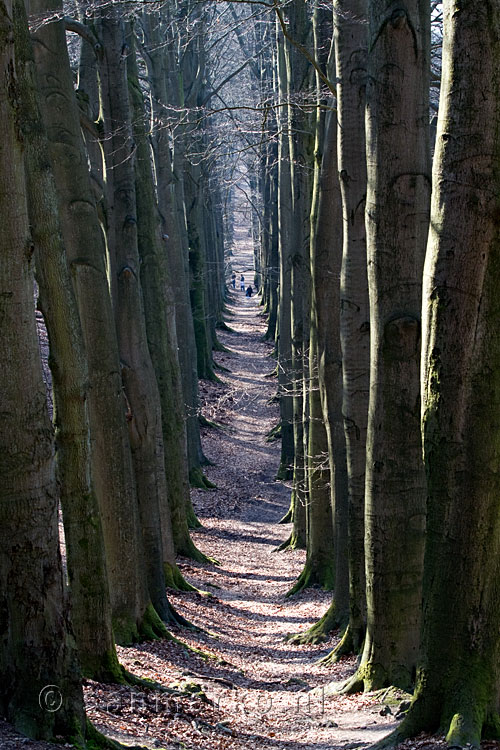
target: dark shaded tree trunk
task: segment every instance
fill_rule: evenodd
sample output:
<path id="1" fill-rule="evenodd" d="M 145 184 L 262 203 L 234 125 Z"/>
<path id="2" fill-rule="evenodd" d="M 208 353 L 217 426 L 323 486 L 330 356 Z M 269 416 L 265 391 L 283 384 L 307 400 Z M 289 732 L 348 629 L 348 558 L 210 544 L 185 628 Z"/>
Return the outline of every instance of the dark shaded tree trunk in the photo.
<path id="1" fill-rule="evenodd" d="M 75 289 L 89 365 L 89 410 L 92 439 L 92 465 L 94 484 L 101 510 L 113 616 L 113 630 L 117 642 L 130 643 L 145 635 L 165 631 L 151 607 L 148 593 L 144 585 L 144 565 L 134 478 L 125 418 L 126 408 L 121 378 L 117 341 L 107 277 L 105 245 L 96 209 L 95 196 L 91 185 L 80 125 L 80 119 L 67 52 L 64 28 L 60 21 L 42 26 L 36 33 L 34 46 L 41 111 L 49 141 L 49 155 L 56 182 L 62 231 Z M 31 11 L 40 15 L 61 11 L 58 3 L 47 4 L 45 0 L 31 0 Z"/>
<path id="2" fill-rule="evenodd" d="M 33 247 L 29 231 L 23 162 L 23 145 L 17 115 L 22 104 L 15 68 L 12 2 L 3 0 L 0 5 L 0 214 L 2 225 L 2 249 L 0 255 L 0 353 L 6 368 L 0 390 L 2 429 L 0 434 L 0 609 L 2 613 L 0 631 L 0 713 L 20 731 L 32 737 L 52 740 L 57 735 L 81 741 L 85 733 L 85 717 L 80 677 L 68 620 L 59 547 L 57 494 L 54 472 L 53 432 L 50 424 L 42 375 L 33 305 Z M 46 710 L 52 699 L 58 700 L 63 699 L 59 711 Z M 57 685 L 60 693 L 41 692 L 48 685 Z"/>
<path id="3" fill-rule="evenodd" d="M 167 266 L 167 260 L 160 219 L 155 196 L 149 143 L 146 135 L 144 102 L 139 83 L 134 40 L 131 33 L 129 39 L 130 53 L 127 62 L 129 88 L 133 119 L 133 133 L 136 146 L 135 173 L 135 186 L 138 230 L 137 237 L 140 262 L 140 278 L 144 299 L 144 308 L 148 345 L 157 381 L 161 408 L 161 418 L 167 492 L 159 501 L 164 570 L 166 583 L 174 588 L 194 590 L 184 579 L 175 562 L 176 553 L 197 552 L 189 537 L 186 508 L 189 492 L 186 437 L 180 369 L 177 354 L 177 339 L 174 302 Z M 200 552 L 199 559 L 206 559 Z"/>
<path id="4" fill-rule="evenodd" d="M 278 326 L 279 335 L 278 344 L 278 389 L 280 408 L 281 438 L 281 457 L 277 476 L 280 480 L 292 478 L 294 457 L 293 418 L 293 398 L 291 376 L 291 265 L 287 249 L 291 240 L 292 212 L 292 195 L 287 114 L 286 107 L 281 107 L 279 113 L 278 172 L 278 244 L 280 272 Z M 284 49 L 286 42 L 278 29 L 277 40 L 278 93 L 281 101 L 285 101 L 288 96 L 288 85 Z M 293 504 L 289 514 L 291 520 Z"/>
<path id="5" fill-rule="evenodd" d="M 500 681 L 500 634 L 498 616 L 500 601 L 500 479 L 499 470 L 500 356 L 498 286 L 500 263 L 500 179 L 498 169 L 500 154 L 500 9 L 496 3 L 454 2 L 444 1 L 443 75 L 434 166 L 430 232 L 424 274 L 423 309 L 422 399 L 423 446 L 428 483 L 427 531 L 425 555 L 423 640 L 415 696 L 407 716 L 387 745 L 423 731 L 443 731 L 451 747 L 478 747 L 482 737 L 500 739 L 499 699 Z"/>
<path id="6" fill-rule="evenodd" d="M 134 165 L 136 145 L 133 139 L 124 52 L 125 26 L 116 9 L 102 13 L 97 21 L 103 52 L 100 68 L 105 133 L 108 199 L 110 219 L 109 239 L 112 288 L 116 286 L 115 316 L 124 390 L 128 405 L 127 416 L 145 559 L 146 578 L 150 597 L 157 614 L 166 622 L 173 618 L 166 596 L 160 516 L 160 509 L 166 501 L 166 488 L 160 400 L 157 383 L 148 347 L 140 275 L 140 263 L 137 240 L 137 222 Z"/>
<path id="7" fill-rule="evenodd" d="M 81 667 L 85 676 L 110 682 L 123 681 L 123 674 L 117 658 L 112 632 L 111 609 L 100 511 L 92 480 L 90 428 L 88 412 L 88 368 L 79 316 L 58 218 L 56 189 L 47 160 L 48 143 L 36 99 L 34 61 L 24 5 L 20 0 L 14 1 L 16 48 L 16 63 L 21 99 L 19 121 L 24 138 L 27 192 L 29 215 L 35 249 L 36 273 L 39 289 L 39 301 L 47 327 L 50 345 L 50 359 L 54 396 L 57 477 L 63 515 L 72 606 L 72 619 Z"/>

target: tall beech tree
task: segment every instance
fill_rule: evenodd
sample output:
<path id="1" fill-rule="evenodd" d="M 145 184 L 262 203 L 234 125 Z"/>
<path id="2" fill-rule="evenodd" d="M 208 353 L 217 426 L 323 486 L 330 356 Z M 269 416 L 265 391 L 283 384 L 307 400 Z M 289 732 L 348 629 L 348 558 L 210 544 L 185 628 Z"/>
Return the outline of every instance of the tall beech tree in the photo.
<path id="1" fill-rule="evenodd" d="M 208 486 L 199 466 L 204 460 L 201 444 L 198 414 L 198 375 L 195 336 L 189 290 L 189 250 L 184 205 L 184 177 L 182 167 L 182 138 L 173 136 L 170 127 L 183 103 L 180 84 L 180 64 L 176 55 L 177 41 L 172 9 L 167 4 L 156 10 L 150 9 L 141 16 L 142 43 L 141 50 L 147 69 L 150 97 L 152 129 L 151 137 L 156 179 L 156 189 L 168 269 L 174 299 L 179 363 L 183 396 L 183 406 L 187 445 L 188 479 L 195 485 Z M 174 540 L 178 553 L 190 556 L 194 554 L 194 547 L 187 531 L 187 522 L 197 526 L 189 501 L 189 487 L 185 488 L 182 471 L 173 478 L 167 477 L 171 497 Z M 185 514 L 184 519 L 179 495 L 184 492 Z M 170 137 L 174 139 L 174 149 L 171 153 Z"/>
<path id="2" fill-rule="evenodd" d="M 109 589 L 100 511 L 92 476 L 90 425 L 88 411 L 88 365 L 77 305 L 59 223 L 57 193 L 47 159 L 48 144 L 36 97 L 36 85 L 33 54 L 24 4 L 21 0 L 14 0 L 16 68 L 20 93 L 19 122 L 24 139 L 28 211 L 35 251 L 36 274 L 39 290 L 39 301 L 47 327 L 50 345 L 50 365 L 52 374 L 58 487 L 63 516 L 72 609 L 72 620 L 81 668 L 85 676 L 110 682 L 124 679 L 117 657 L 113 638 Z"/>
<path id="3" fill-rule="evenodd" d="M 115 295 L 113 301 L 124 391 L 128 408 L 127 420 L 137 494 L 148 591 L 157 614 L 166 622 L 173 617 L 166 597 L 161 522 L 161 507 L 166 501 L 166 484 L 159 390 L 148 346 L 141 281 L 137 229 L 137 209 L 135 185 L 134 162 L 136 146 L 133 138 L 132 117 L 127 80 L 126 55 L 130 48 L 123 43 L 127 33 L 126 25 L 117 8 L 103 10 L 99 15 L 97 29 L 102 43 L 103 55 L 99 66 L 105 130 L 106 180 L 108 203 L 111 288 Z"/>
<path id="4" fill-rule="evenodd" d="M 92 466 L 94 485 L 101 510 L 112 606 L 114 636 L 119 643 L 130 643 L 144 635 L 164 633 L 165 629 L 151 605 L 144 579 L 144 561 L 140 532 L 135 483 L 125 417 L 126 407 L 123 391 L 116 333 L 107 276 L 105 243 L 99 220 L 81 131 L 79 110 L 74 91 L 63 22 L 56 21 L 39 27 L 34 36 L 34 46 L 40 107 L 49 143 L 48 155 L 56 183 L 61 228 L 74 284 L 89 366 L 89 413 L 92 438 Z M 31 0 L 31 11 L 42 17 L 61 12 L 61 3 Z"/>
<path id="5" fill-rule="evenodd" d="M 347 684 L 345 690 L 374 689 L 393 684 L 408 689 L 414 682 L 419 643 L 421 590 L 425 520 L 425 484 L 419 424 L 420 404 L 420 322 L 422 273 L 428 224 L 430 188 L 428 130 L 430 11 L 428 0 L 407 0 L 396 7 L 381 0 L 372 0 L 369 10 L 369 44 L 366 127 L 367 151 L 367 187 L 366 214 L 371 346 L 370 395 L 367 432 L 365 537 L 367 616 L 367 633 L 360 667 Z"/>
<path id="6" fill-rule="evenodd" d="M 332 427 L 324 417 L 319 373 L 324 364 L 324 345 L 327 328 L 322 309 L 318 317 L 317 293 L 324 282 L 325 247 L 321 243 L 326 237 L 318 228 L 318 215 L 321 181 L 321 168 L 328 98 L 322 95 L 322 82 L 316 72 L 313 96 L 314 150 L 313 179 L 310 218 L 310 249 L 309 256 L 311 284 L 309 346 L 309 355 L 304 364 L 305 387 L 308 391 L 308 426 L 304 442 L 307 498 L 306 511 L 306 542 L 307 556 L 304 568 L 289 594 L 295 593 L 308 586 L 316 584 L 326 589 L 333 589 L 335 584 L 334 537 L 333 513 L 335 509 L 335 480 L 342 475 L 330 461 L 330 455 L 337 457 L 338 451 L 334 454 L 329 450 L 329 435 Z M 326 70 L 330 37 L 331 14 L 315 5 L 313 13 L 313 43 L 315 57 Z M 333 309 L 338 308 L 338 294 L 331 299 Z M 328 245 L 335 254 L 335 243 L 327 239 Z M 336 148 L 336 138 L 325 147 Z M 335 331 L 335 312 L 330 324 Z"/>
<path id="7" fill-rule="evenodd" d="M 498 285 L 500 264 L 500 169 L 500 10 L 497 3 L 444 0 L 443 75 L 437 134 L 430 230 L 424 273 L 422 377 L 422 424 L 424 455 L 428 482 L 427 529 L 425 556 L 423 645 L 414 699 L 408 714 L 398 730 L 383 744 L 390 744 L 423 731 L 444 731 L 451 747 L 478 746 L 482 737 L 499 737 L 500 635 L 498 612 L 500 598 L 499 473 L 500 354 Z"/>
<path id="8" fill-rule="evenodd" d="M 291 265 L 288 249 L 291 240 L 292 224 L 292 205 L 290 155 L 290 147 L 288 135 L 288 118 L 286 106 L 280 106 L 277 117 L 279 129 L 278 142 L 278 247 L 280 270 L 279 291 L 278 327 L 279 337 L 277 342 L 278 358 L 278 390 L 280 410 L 281 442 L 281 451 L 280 464 L 277 475 L 281 479 L 292 478 L 294 457 L 292 370 L 291 351 Z M 279 101 L 284 104 L 288 97 L 288 84 L 284 48 L 288 41 L 284 38 L 277 18 L 276 27 L 277 53 L 276 58 L 278 93 Z M 293 496 L 290 510 L 282 520 L 293 520 L 295 499 Z"/>
<path id="9" fill-rule="evenodd" d="M 193 590 L 180 573 L 175 561 L 176 550 L 196 552 L 193 543 L 187 551 L 184 545 L 190 542 L 186 510 L 189 497 L 189 486 L 185 421 L 180 369 L 177 352 L 177 336 L 173 292 L 171 287 L 161 223 L 155 196 L 155 191 L 149 143 L 146 135 L 144 98 L 140 87 L 134 35 L 130 28 L 128 36 L 129 54 L 127 60 L 127 70 L 136 154 L 134 165 L 138 231 L 137 238 L 140 261 L 140 277 L 143 294 L 145 319 L 148 345 L 157 381 L 161 408 L 161 419 L 167 491 L 159 500 L 164 571 L 167 584 L 175 588 Z M 172 531 L 174 519 L 176 534 Z M 179 539 L 183 532 L 186 538 Z"/>
<path id="10" fill-rule="evenodd" d="M 367 47 L 366 0 L 337 0 L 334 4 L 334 34 L 337 77 L 338 161 L 343 217 L 343 249 L 340 288 L 340 329 L 342 356 L 343 413 L 346 449 L 348 496 L 349 623 L 346 633 L 331 659 L 335 659 L 341 653 L 361 650 L 364 638 L 366 610 L 364 548 L 364 511 L 367 419 L 368 411 L 370 359 L 369 338 L 369 304 L 366 253 L 365 213 L 366 185 L 365 116 L 366 65 Z"/>
<path id="11" fill-rule="evenodd" d="M 33 244 L 30 236 L 23 159 L 23 142 L 18 123 L 18 112 L 22 105 L 15 64 L 12 1 L 2 0 L 0 10 L 0 213 L 2 219 L 2 247 L 0 255 L 0 351 L 6 370 L 0 386 L 0 401 L 2 415 L 0 477 L 0 605 L 2 613 L 0 629 L 0 712 L 19 730 L 32 737 L 50 739 L 58 735 L 68 738 L 82 739 L 85 733 L 85 717 L 82 692 L 74 645 L 69 629 L 67 599 L 64 591 L 58 532 L 58 504 L 54 468 L 54 448 L 40 361 L 33 305 Z M 64 699 L 59 711 L 44 711 L 42 690 L 47 685 L 58 685 Z"/>

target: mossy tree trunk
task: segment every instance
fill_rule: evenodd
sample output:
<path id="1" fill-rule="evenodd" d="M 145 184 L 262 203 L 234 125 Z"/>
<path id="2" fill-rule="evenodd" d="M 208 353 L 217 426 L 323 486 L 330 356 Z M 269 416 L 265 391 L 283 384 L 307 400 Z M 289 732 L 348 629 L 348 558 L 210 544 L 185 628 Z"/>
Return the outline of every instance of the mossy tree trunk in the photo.
<path id="1" fill-rule="evenodd" d="M 201 445 L 198 415 L 198 377 L 195 336 L 189 290 L 188 239 L 184 208 L 182 139 L 176 134 L 174 140 L 174 154 L 171 153 L 168 124 L 171 109 L 176 110 L 183 105 L 179 66 L 175 56 L 175 27 L 168 6 L 164 6 L 157 12 L 148 11 L 143 18 L 144 39 L 143 52 L 147 67 L 151 91 L 151 104 L 153 120 L 159 124 L 152 134 L 152 139 L 159 209 L 161 215 L 168 267 L 175 301 L 175 317 L 185 416 L 188 466 L 188 472 L 194 480 L 195 474 L 201 478 L 200 464 L 204 461 Z M 175 514 L 173 520 L 174 539 L 180 554 L 187 554 L 191 544 L 183 526 L 179 528 Z M 192 512 L 188 493 L 186 497 L 186 513 Z"/>
<path id="2" fill-rule="evenodd" d="M 163 503 L 167 502 L 160 398 L 155 374 L 148 347 L 140 273 L 137 231 L 137 214 L 134 166 L 136 147 L 133 137 L 126 72 L 125 25 L 117 10 L 113 9 L 100 14 L 97 25 L 103 51 L 100 67 L 105 133 L 108 199 L 110 217 L 109 236 L 111 275 L 116 286 L 115 316 L 124 390 L 128 405 L 127 416 L 145 559 L 146 578 L 150 597 L 157 614 L 165 621 L 169 621 L 172 616 L 165 590 L 160 512 Z"/>
<path id="3" fill-rule="evenodd" d="M 342 364 L 340 344 L 340 274 L 342 255 L 341 199 L 337 165 L 337 151 L 336 110 L 332 110 L 327 119 L 319 184 L 319 196 L 318 215 L 315 240 L 314 272 L 313 281 L 318 344 L 318 380 L 324 421 L 327 433 L 330 470 L 332 478 L 333 510 L 336 570 L 334 599 L 336 615 L 339 625 L 345 622 L 349 606 L 347 550 L 347 471 L 342 409 Z"/>
<path id="4" fill-rule="evenodd" d="M 0 632 L 0 713 L 20 731 L 34 738 L 53 740 L 58 736 L 81 741 L 86 731 L 82 689 L 74 645 L 71 637 L 66 596 L 64 590 L 58 531 L 58 504 L 54 468 L 54 445 L 42 375 L 33 304 L 33 247 L 29 229 L 23 160 L 23 143 L 18 121 L 21 92 L 15 72 L 14 38 L 11 1 L 1 0 L 0 8 L 0 214 L 2 225 L 2 246 L 0 256 L 0 352 L 5 368 L 0 387 L 2 426 L 0 434 L 0 593 L 1 624 Z M 58 711 L 46 710 L 43 690 L 48 685 L 57 685 L 64 699 Z"/>
<path id="5" fill-rule="evenodd" d="M 88 411 L 88 367 L 81 326 L 66 254 L 60 229 L 56 188 L 47 160 L 48 144 L 36 97 L 36 83 L 33 56 L 24 3 L 14 0 L 16 50 L 16 66 L 21 97 L 19 121 L 25 144 L 26 183 L 30 224 L 35 248 L 36 275 L 39 288 L 39 299 L 48 331 L 50 346 L 50 359 L 54 396 L 57 477 L 64 524 L 72 608 L 72 618 L 80 664 L 85 677 L 112 682 L 124 680 L 113 641 L 110 599 L 100 510 L 92 479 L 90 427 Z"/>
<path id="6" fill-rule="evenodd" d="M 368 185 L 366 211 L 371 351 L 370 397 L 367 432 L 365 533 L 367 617 L 367 634 L 360 667 L 345 690 L 372 690 L 393 684 L 408 690 L 414 682 L 419 643 L 421 592 L 425 519 L 425 484 L 420 435 L 420 386 L 419 382 L 421 291 L 423 263 L 427 233 L 430 189 L 428 134 L 428 114 L 430 11 L 428 0 L 407 0 L 396 8 L 382 0 L 373 0 L 370 5 L 366 132 Z"/>
<path id="7" fill-rule="evenodd" d="M 114 635 L 118 642 L 129 643 L 151 632 L 151 613 L 148 607 L 149 597 L 144 584 L 144 567 L 134 478 L 125 417 L 126 407 L 122 385 L 116 332 L 108 285 L 105 246 L 96 208 L 81 131 L 79 111 L 74 92 L 73 82 L 66 46 L 65 32 L 61 21 L 42 26 L 36 33 L 34 48 L 41 110 L 49 141 L 49 156 L 56 182 L 62 233 L 72 273 L 89 366 L 89 411 L 92 440 L 92 471 L 95 489 L 101 510 L 113 616 Z M 61 7 L 58 2 L 47 4 L 46 0 L 31 0 L 31 11 L 41 15 L 60 11 Z"/>
<path id="8" fill-rule="evenodd" d="M 161 418 L 167 493 L 159 499 L 164 570 L 166 583 L 172 587 L 191 588 L 184 580 L 175 562 L 176 552 L 194 551 L 194 544 L 187 550 L 186 545 L 190 542 L 186 511 L 189 487 L 186 438 L 180 370 L 177 354 L 177 340 L 173 294 L 170 283 L 160 217 L 156 203 L 149 143 L 146 135 L 144 99 L 140 87 L 133 34 L 128 34 L 130 52 L 127 61 L 128 80 L 133 119 L 133 134 L 136 147 L 135 172 L 135 186 L 137 213 L 137 238 L 140 261 L 140 278 L 144 301 L 144 309 L 148 346 L 157 381 L 161 408 Z"/>
<path id="9" fill-rule="evenodd" d="M 335 502 L 333 464 L 330 458 L 330 447 L 328 437 L 329 425 L 325 424 L 319 381 L 319 367 L 320 347 L 318 321 L 324 322 L 322 315 L 318 318 L 317 299 L 317 286 L 323 282 L 323 266 L 318 263 L 317 250 L 325 251 L 321 244 L 325 237 L 318 225 L 318 216 L 321 182 L 320 177 L 325 131 L 325 114 L 329 99 L 322 94 L 322 85 L 318 74 L 316 74 L 315 87 L 310 93 L 317 104 L 310 118 L 314 123 L 314 158 L 308 167 L 313 173 L 310 215 L 310 275 L 311 279 L 309 339 L 308 356 L 304 363 L 305 376 L 304 387 L 308 397 L 307 429 L 304 440 L 307 495 L 306 518 L 306 543 L 307 555 L 304 569 L 290 593 L 301 590 L 307 586 L 316 585 L 332 590 L 335 584 L 334 527 L 332 514 Z M 314 55 L 326 72 L 331 14 L 315 5 L 313 14 Z M 326 331 L 322 328 L 321 351 L 323 355 L 324 335 Z M 335 142 L 326 144 L 328 148 L 335 147 Z M 333 302 L 338 302 L 338 293 Z"/>
<path id="10" fill-rule="evenodd" d="M 500 476 L 498 470 L 500 459 L 500 356 L 498 286 L 500 270 L 500 172 L 500 10 L 497 3 L 444 1 L 443 74 L 435 156 L 430 230 L 424 273 L 422 379 L 422 424 L 424 455 L 428 481 L 427 526 L 425 557 L 422 653 L 413 703 L 405 719 L 388 743 L 426 731 L 444 731 L 452 747 L 479 747 L 481 738 L 500 738 L 499 700 L 500 682 L 500 636 L 498 617 L 500 602 Z"/>
<path id="11" fill-rule="evenodd" d="M 310 109 L 307 105 L 311 92 L 311 73 L 307 60 L 293 44 L 289 43 L 284 47 L 289 95 L 288 122 L 292 204 L 290 242 L 286 250 L 291 268 L 291 382 L 293 403 L 294 459 L 293 484 L 293 530 L 290 547 L 304 547 L 306 539 L 306 505 L 308 501 L 305 440 L 304 432 L 307 428 L 308 392 L 303 378 L 308 379 L 308 357 L 310 275 L 309 266 L 310 213 L 312 184 L 309 173 L 312 161 L 312 137 L 310 133 Z M 312 30 L 308 7 L 299 0 L 293 0 L 286 8 L 288 32 L 293 39 L 306 47 L 311 46 Z"/>

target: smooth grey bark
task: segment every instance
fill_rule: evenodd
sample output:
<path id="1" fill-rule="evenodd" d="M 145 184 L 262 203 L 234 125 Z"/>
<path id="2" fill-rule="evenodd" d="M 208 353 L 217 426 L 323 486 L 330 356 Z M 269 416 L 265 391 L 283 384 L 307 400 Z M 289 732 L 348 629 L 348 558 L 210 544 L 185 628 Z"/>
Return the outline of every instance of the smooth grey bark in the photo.
<path id="1" fill-rule="evenodd" d="M 318 219 L 315 239 L 314 294 L 318 336 L 318 377 L 324 421 L 327 433 L 333 496 L 333 512 L 336 570 L 334 598 L 336 617 L 339 624 L 344 624 L 349 606 L 347 551 L 347 471 L 342 409 L 342 362 L 340 342 L 340 274 L 342 255 L 341 199 L 338 175 L 336 112 L 335 108 L 327 117 L 319 191 Z"/>
<path id="2" fill-rule="evenodd" d="M 306 544 L 307 554 L 305 566 L 291 592 L 316 584 L 326 589 L 333 589 L 335 585 L 334 529 L 333 516 L 335 509 L 335 483 L 339 469 L 333 461 L 333 449 L 337 451 L 337 446 L 330 446 L 328 436 L 332 426 L 324 421 L 319 374 L 319 359 L 322 354 L 326 331 L 317 324 L 326 322 L 321 311 L 318 317 L 317 293 L 319 285 L 323 283 L 324 242 L 325 236 L 318 224 L 318 214 L 320 203 L 321 173 L 325 128 L 325 115 L 329 99 L 323 95 L 319 75 L 315 75 L 315 86 L 309 95 L 314 108 L 310 116 L 314 126 L 314 159 L 307 165 L 313 175 L 311 192 L 309 265 L 311 282 L 309 307 L 310 312 L 308 356 L 304 362 L 304 402 L 308 404 L 304 414 L 305 431 L 304 440 L 307 492 L 306 519 Z M 326 69 L 328 54 L 328 31 L 331 15 L 315 6 L 313 12 L 312 27 L 315 59 Z M 338 304 L 338 294 L 332 297 L 333 305 Z M 328 149 L 335 145 L 335 140 L 326 144 Z M 334 327 L 336 318 L 334 313 L 332 322 Z M 335 252 L 335 247 L 330 245 L 331 251 Z"/>
<path id="3" fill-rule="evenodd" d="M 190 541 L 187 523 L 186 507 L 189 494 L 186 435 L 180 370 L 177 353 L 177 337 L 173 293 L 170 282 L 160 216 L 156 201 L 151 161 L 150 145 L 146 133 L 144 99 L 139 83 L 134 39 L 131 33 L 129 39 L 130 54 L 127 61 L 128 81 L 133 120 L 133 133 L 136 146 L 135 173 L 135 185 L 138 233 L 137 238 L 140 261 L 140 277 L 144 300 L 144 309 L 148 346 L 157 380 L 161 409 L 161 419 L 167 492 L 159 501 L 164 572 L 167 585 L 188 590 L 194 590 L 184 579 L 175 562 L 176 552 L 196 551 L 191 542 L 191 548 L 185 548 Z"/>
<path id="4" fill-rule="evenodd" d="M 334 35 L 337 76 L 338 166 L 342 199 L 343 223 L 343 253 L 341 274 L 340 325 L 343 379 L 343 410 L 348 478 L 348 508 L 349 606 L 349 625 L 341 643 L 336 650 L 337 654 L 360 651 L 364 640 L 366 616 L 364 545 L 364 511 L 367 421 L 368 415 L 370 360 L 369 305 L 366 253 L 365 210 L 366 190 L 365 110 L 366 64 L 368 37 L 366 0 L 336 0 L 334 7 Z"/>
<path id="5" fill-rule="evenodd" d="M 280 408 L 281 436 L 281 457 L 277 476 L 281 479 L 292 478 L 294 451 L 293 428 L 293 399 L 291 377 L 291 265 L 287 250 L 291 240 L 292 208 L 291 200 L 292 196 L 287 115 L 286 107 L 281 107 L 279 114 L 278 170 L 278 246 L 280 271 L 278 325 L 279 334 L 278 345 L 278 389 Z M 277 39 L 278 93 L 281 101 L 285 101 L 288 95 L 288 85 L 284 49 L 286 42 L 278 29 Z"/>
<path id="6" fill-rule="evenodd" d="M 428 0 L 407 0 L 395 7 L 380 0 L 370 2 L 366 127 L 368 184 L 366 209 L 371 351 L 370 395 L 368 418 L 365 499 L 365 545 L 367 612 L 367 635 L 359 669 L 344 689 L 349 690 L 371 690 L 393 684 L 408 690 L 414 682 L 419 639 L 426 492 L 420 433 L 420 386 L 419 382 L 421 291 L 423 263 L 428 226 L 430 187 L 428 135 L 430 12 Z"/>
<path id="7" fill-rule="evenodd" d="M 189 478 L 203 482 L 199 465 L 205 461 L 201 446 L 198 413 L 198 376 L 195 338 L 189 288 L 188 237 L 185 217 L 181 142 L 176 133 L 174 151 L 172 155 L 169 140 L 170 134 L 168 125 L 170 113 L 183 105 L 179 82 L 180 78 L 179 66 L 174 53 L 174 28 L 168 6 L 164 6 L 159 13 L 148 12 L 143 18 L 144 40 L 143 51 L 147 67 L 151 90 L 151 103 L 152 117 L 157 126 L 153 131 L 152 139 L 159 209 L 161 214 L 168 266 L 175 300 L 175 317 L 179 348 L 178 352 L 184 398 Z M 178 529 L 174 518 L 173 529 L 179 553 L 188 553 L 189 542 L 184 531 Z M 190 508 L 188 496 L 185 503 Z"/>

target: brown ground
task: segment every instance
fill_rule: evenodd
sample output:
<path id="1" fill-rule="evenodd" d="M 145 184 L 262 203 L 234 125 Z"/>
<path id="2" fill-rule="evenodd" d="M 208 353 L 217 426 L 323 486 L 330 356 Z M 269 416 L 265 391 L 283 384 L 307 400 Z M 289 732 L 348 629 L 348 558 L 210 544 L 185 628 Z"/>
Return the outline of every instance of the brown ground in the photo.
<path id="1" fill-rule="evenodd" d="M 203 415 L 221 425 L 219 429 L 204 429 L 203 444 L 206 456 L 214 464 L 206 468 L 206 474 L 218 487 L 212 492 L 193 491 L 193 502 L 204 527 L 192 534 L 197 546 L 220 563 L 200 565 L 183 558 L 179 564 L 186 578 L 208 594 L 170 592 L 170 598 L 178 610 L 206 632 L 179 631 L 174 634 L 189 646 L 204 651 L 200 655 L 168 640 L 119 649 L 120 660 L 130 671 L 169 686 L 180 685 L 181 696 L 87 682 L 85 689 L 88 713 L 93 723 L 107 735 L 128 744 L 186 750 L 243 750 L 264 747 L 274 750 L 316 750 L 367 747 L 397 724 L 380 695 L 326 696 L 323 689 L 331 681 L 343 680 L 354 670 L 354 658 L 344 659 L 332 669 L 316 664 L 336 643 L 336 636 L 322 646 L 291 646 L 285 639 L 287 633 L 305 631 L 324 613 L 331 595 L 313 588 L 287 600 L 285 595 L 304 564 L 304 552 L 275 553 L 275 549 L 287 536 L 291 527 L 277 524 L 288 508 L 290 489 L 274 479 L 279 460 L 279 444 L 266 442 L 266 435 L 278 421 L 278 409 L 273 401 L 277 380 L 270 375 L 275 366 L 271 345 L 262 341 L 266 323 L 259 313 L 259 298 L 248 299 L 238 290 L 230 295 L 228 322 L 234 332 L 220 332 L 220 339 L 230 351 L 216 355 L 221 383 L 201 383 Z M 0 749 L 47 750 L 55 746 L 22 739 L 0 722 Z M 232 267 L 252 282 L 251 259 L 244 235 Z M 424 737 L 405 746 L 437 750 L 445 742 Z"/>

